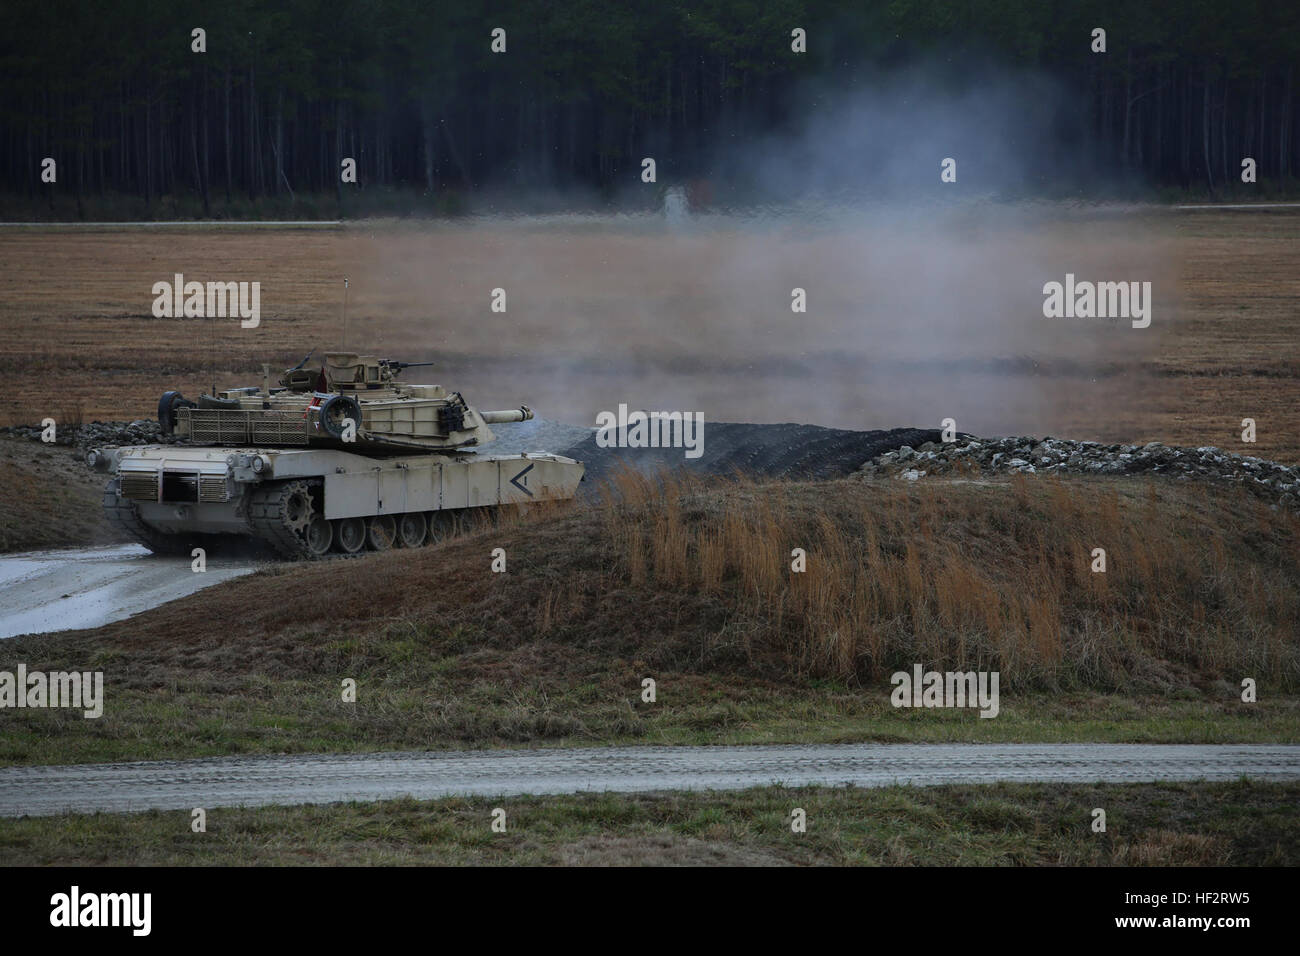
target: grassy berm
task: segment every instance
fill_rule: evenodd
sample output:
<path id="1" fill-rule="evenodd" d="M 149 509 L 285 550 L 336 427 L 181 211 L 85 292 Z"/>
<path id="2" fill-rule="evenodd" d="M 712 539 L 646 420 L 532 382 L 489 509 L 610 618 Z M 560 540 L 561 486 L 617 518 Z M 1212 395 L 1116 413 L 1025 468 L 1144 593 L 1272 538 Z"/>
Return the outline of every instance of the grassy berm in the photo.
<path id="1" fill-rule="evenodd" d="M 3 763 L 62 763 L 225 754 L 637 742 L 688 743 L 972 740 L 984 741 L 1291 742 L 1300 740 L 1300 519 L 1235 490 L 1149 478 L 1016 478 L 994 481 L 769 483 L 646 479 L 625 474 L 602 500 L 542 507 L 478 525 L 439 545 L 348 560 L 274 566 L 102 629 L 0 641 L 0 668 L 103 670 L 107 697 L 103 718 L 88 721 L 68 710 L 8 710 L 0 743 Z M 1002 713 L 981 720 L 976 710 L 894 709 L 888 675 L 918 663 L 936 670 L 998 670 Z M 1244 678 L 1257 682 L 1259 701 L 1241 702 Z M 506 573 L 489 570 L 495 547 L 506 552 Z M 642 701 L 643 679 L 657 681 L 657 701 Z M 356 679 L 357 702 L 342 701 L 341 684 Z M 793 549 L 806 551 L 806 571 L 791 571 Z M 1106 551 L 1106 572 L 1091 571 L 1096 547 Z"/>

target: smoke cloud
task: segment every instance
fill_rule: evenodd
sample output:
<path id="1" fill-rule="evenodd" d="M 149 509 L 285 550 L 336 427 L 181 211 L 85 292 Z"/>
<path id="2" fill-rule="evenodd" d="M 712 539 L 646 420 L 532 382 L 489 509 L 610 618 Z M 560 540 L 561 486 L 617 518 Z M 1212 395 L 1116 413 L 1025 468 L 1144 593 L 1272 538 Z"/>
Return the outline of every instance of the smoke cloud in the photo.
<path id="1" fill-rule="evenodd" d="M 1104 438 L 1141 394 L 1140 365 L 1159 348 L 1163 321 L 1177 304 L 1167 226 L 1159 215 L 1119 206 L 1095 207 L 1026 196 L 1076 178 L 1088 164 L 1073 152 L 1072 119 L 1059 91 L 1044 78 L 991 71 L 955 83 L 950 69 L 937 67 L 875 78 L 848 91 L 804 90 L 790 130 L 716 144 L 709 177 L 628 186 L 653 211 L 512 218 L 485 216 L 424 227 L 381 227 L 366 241 L 372 284 L 358 302 L 395 346 L 441 363 L 438 381 L 472 390 L 482 405 L 534 402 L 541 415 L 583 424 L 621 403 L 649 410 L 701 411 L 712 421 L 794 421 L 855 428 L 934 425 L 951 416 L 962 430 L 994 434 L 1028 430 Z M 1151 281 L 1154 289 L 1153 327 L 1135 331 L 1125 321 L 1046 319 L 1042 287 L 1069 274 L 1095 281 Z M 663 215 L 664 194 L 697 200 L 685 214 Z M 507 312 L 489 312 L 489 292 L 498 287 L 507 292 Z M 941 161 L 955 159 L 956 182 L 941 182 Z M 791 311 L 796 288 L 806 294 L 807 312 Z"/>

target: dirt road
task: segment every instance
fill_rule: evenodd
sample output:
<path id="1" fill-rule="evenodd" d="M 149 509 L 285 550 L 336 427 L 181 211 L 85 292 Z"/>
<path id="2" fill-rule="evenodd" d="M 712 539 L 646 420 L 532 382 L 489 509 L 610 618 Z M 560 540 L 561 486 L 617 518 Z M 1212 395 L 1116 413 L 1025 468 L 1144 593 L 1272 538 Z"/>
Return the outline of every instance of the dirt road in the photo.
<path id="1" fill-rule="evenodd" d="M 0 769 L 0 816 L 49 815 L 67 810 L 85 813 L 382 800 L 408 795 L 421 799 L 458 795 L 494 796 L 601 791 L 639 792 L 660 790 L 735 789 L 772 784 L 877 786 L 1007 782 L 1116 783 L 1168 780 L 1300 779 L 1300 745 L 960 744 L 856 745 L 719 747 L 639 747 L 250 757 L 67 766 L 12 767 Z"/>

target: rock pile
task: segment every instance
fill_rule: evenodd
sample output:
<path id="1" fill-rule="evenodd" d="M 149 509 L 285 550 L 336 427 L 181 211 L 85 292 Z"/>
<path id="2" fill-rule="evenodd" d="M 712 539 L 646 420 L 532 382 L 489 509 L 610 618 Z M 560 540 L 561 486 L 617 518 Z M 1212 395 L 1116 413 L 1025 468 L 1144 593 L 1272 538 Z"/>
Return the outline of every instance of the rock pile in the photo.
<path id="1" fill-rule="evenodd" d="M 1249 456 L 1234 455 L 1215 447 L 1184 448 L 1153 442 L 1142 445 L 1122 445 L 1048 438 L 1014 437 L 986 440 L 963 435 L 956 443 L 927 442 L 915 448 L 907 446 L 880 455 L 865 463 L 856 475 L 860 477 L 893 477 L 914 481 L 928 476 L 991 473 L 1055 474 L 1060 473 L 1118 475 L 1145 473 L 1163 474 L 1181 480 L 1206 480 L 1239 484 L 1260 495 L 1293 508 L 1300 502 L 1300 469 Z"/>
<path id="2" fill-rule="evenodd" d="M 60 426 L 56 428 L 56 439 L 54 444 L 82 448 L 102 446 L 174 443 L 175 439 L 170 436 L 164 437 L 159 423 L 155 420 L 135 420 L 128 422 L 96 422 L 75 426 Z M 18 425 L 0 428 L 0 435 L 41 441 L 43 430 L 40 425 Z"/>

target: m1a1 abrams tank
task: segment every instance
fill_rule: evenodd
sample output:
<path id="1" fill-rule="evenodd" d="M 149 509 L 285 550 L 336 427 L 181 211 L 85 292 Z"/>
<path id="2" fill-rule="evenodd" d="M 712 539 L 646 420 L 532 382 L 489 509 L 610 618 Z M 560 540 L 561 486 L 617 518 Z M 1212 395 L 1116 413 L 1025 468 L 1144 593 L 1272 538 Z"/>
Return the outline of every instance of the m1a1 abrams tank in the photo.
<path id="1" fill-rule="evenodd" d="M 271 385 L 269 367 L 263 366 L 263 383 L 188 400 L 178 392 L 165 392 L 159 403 L 159 423 L 176 444 L 92 449 L 86 457 L 91 466 L 111 473 L 103 498 L 107 519 L 155 552 L 188 554 L 190 549 L 240 537 L 259 539 L 289 558 L 318 558 L 331 554 L 418 546 L 440 535 L 458 516 L 503 505 L 573 497 L 584 472 L 581 462 L 544 452 L 502 456 L 483 455 L 476 450 L 495 438 L 488 425 L 532 419 L 529 407 L 483 412 L 439 386 L 401 383 L 400 373 L 411 364 L 350 352 L 328 352 L 313 364 L 310 355 Z"/>

